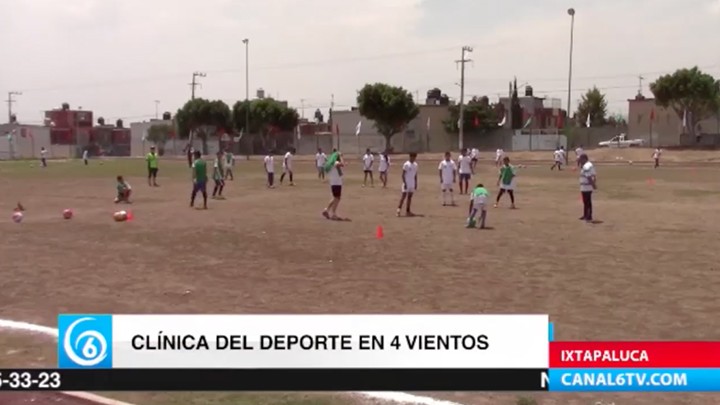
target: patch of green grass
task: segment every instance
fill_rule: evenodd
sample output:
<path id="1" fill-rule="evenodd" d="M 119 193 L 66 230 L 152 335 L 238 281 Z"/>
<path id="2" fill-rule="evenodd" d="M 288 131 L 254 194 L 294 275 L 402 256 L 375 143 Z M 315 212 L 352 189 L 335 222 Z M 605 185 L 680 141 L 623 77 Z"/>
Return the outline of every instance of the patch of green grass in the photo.
<path id="1" fill-rule="evenodd" d="M 715 197 L 720 195 L 720 190 L 695 189 L 676 189 L 672 191 L 674 195 L 679 197 L 692 198 Z"/>

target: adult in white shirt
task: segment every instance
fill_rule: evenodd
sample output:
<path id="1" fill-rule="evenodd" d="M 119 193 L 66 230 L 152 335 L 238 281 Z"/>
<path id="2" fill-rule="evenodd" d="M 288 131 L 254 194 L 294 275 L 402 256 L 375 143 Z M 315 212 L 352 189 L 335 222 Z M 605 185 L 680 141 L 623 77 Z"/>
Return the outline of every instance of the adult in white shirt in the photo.
<path id="1" fill-rule="evenodd" d="M 316 166 L 318 173 L 318 178 L 322 180 L 326 179 L 325 178 L 325 172 L 324 167 L 327 160 L 327 155 L 323 152 L 322 148 L 318 148 L 318 150 L 315 156 Z"/>
<path id="2" fill-rule="evenodd" d="M 593 216 L 592 195 L 593 191 L 597 189 L 596 181 L 596 173 L 594 165 L 589 160 L 588 155 L 584 154 L 578 158 L 581 167 L 579 181 L 583 204 L 583 216 L 578 219 L 588 222 L 593 222 Z"/>
<path id="3" fill-rule="evenodd" d="M 559 146 L 553 153 L 554 161 L 553 166 L 552 164 L 551 170 L 554 170 L 557 166 L 557 168 L 560 172 L 562 170 L 563 156 L 562 150 L 561 150 Z"/>
<path id="4" fill-rule="evenodd" d="M 479 157 L 479 150 L 476 148 L 472 148 L 470 152 L 472 173 L 474 174 L 475 170 Z"/>
<path id="5" fill-rule="evenodd" d="M 283 161 L 282 168 L 283 166 L 283 172 L 280 179 L 281 186 L 287 173 L 289 177 L 289 185 L 294 187 L 293 176 L 292 161 L 295 150 L 294 148 L 290 148 L 284 156 Z"/>
<path id="6" fill-rule="evenodd" d="M 471 178 L 472 172 L 472 158 L 468 154 L 467 148 L 461 151 L 461 156 L 459 157 L 458 162 L 459 184 L 460 194 L 467 194 L 469 189 L 469 183 Z"/>
<path id="7" fill-rule="evenodd" d="M 272 153 L 273 152 L 269 152 L 264 159 L 263 166 L 265 171 L 267 175 L 267 188 L 274 188 L 274 157 Z"/>
<path id="8" fill-rule="evenodd" d="M 337 216 L 337 210 L 342 196 L 343 174 L 342 169 L 344 165 L 342 155 L 339 155 L 336 161 L 326 163 L 331 164 L 331 166 L 327 174 L 331 190 L 332 198 L 329 204 L 321 214 L 327 219 L 336 220 L 341 220 L 341 218 Z"/>
<path id="9" fill-rule="evenodd" d="M 379 171 L 379 178 L 383 185 L 383 189 L 387 187 L 387 176 L 390 164 L 390 160 L 387 151 L 380 154 Z"/>
<path id="10" fill-rule="evenodd" d="M 658 168 L 660 164 L 661 163 L 659 163 L 662 152 L 660 148 L 656 148 L 654 152 L 653 153 L 654 164 L 654 168 Z"/>
<path id="11" fill-rule="evenodd" d="M 498 167 L 502 165 L 502 161 L 504 156 L 504 152 L 503 149 L 500 148 L 496 150 L 496 156 L 495 163 L 496 167 Z"/>
<path id="12" fill-rule="evenodd" d="M 582 144 L 575 149 L 576 163 L 579 169 L 580 166 L 579 159 L 585 152 Z"/>
<path id="13" fill-rule="evenodd" d="M 362 187 L 366 187 L 368 178 L 369 176 L 371 184 L 371 187 L 374 187 L 373 171 L 373 167 L 374 157 L 369 148 L 368 148 L 362 158 L 363 164 L 364 179 Z"/>
<path id="14" fill-rule="evenodd" d="M 401 198 L 397 210 L 397 216 L 401 216 L 401 211 L 406 200 L 407 201 L 406 210 L 406 216 L 411 217 L 416 215 L 411 210 L 412 198 L 418 187 L 418 181 L 417 177 L 418 173 L 418 165 L 416 161 L 417 153 L 409 153 L 409 160 L 403 164 L 402 179 Z"/>
<path id="15" fill-rule="evenodd" d="M 450 199 L 450 205 L 455 206 L 453 191 L 453 185 L 456 181 L 457 166 L 451 158 L 451 154 L 449 151 L 445 153 L 445 158 L 439 164 L 438 168 L 441 186 L 442 198 L 443 207 L 448 205 L 447 196 L 449 193 Z"/>
<path id="16" fill-rule="evenodd" d="M 88 149 L 84 149 L 82 156 L 82 158 L 84 162 L 85 165 L 88 165 L 89 152 Z"/>

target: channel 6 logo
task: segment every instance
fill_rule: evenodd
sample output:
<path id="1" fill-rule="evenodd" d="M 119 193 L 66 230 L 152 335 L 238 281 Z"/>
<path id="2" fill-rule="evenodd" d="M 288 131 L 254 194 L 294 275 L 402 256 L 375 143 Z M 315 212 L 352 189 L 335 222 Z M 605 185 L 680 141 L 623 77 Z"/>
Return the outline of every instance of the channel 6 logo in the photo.
<path id="1" fill-rule="evenodd" d="M 58 315 L 58 368 L 112 368 L 112 315 L 64 315 Z"/>

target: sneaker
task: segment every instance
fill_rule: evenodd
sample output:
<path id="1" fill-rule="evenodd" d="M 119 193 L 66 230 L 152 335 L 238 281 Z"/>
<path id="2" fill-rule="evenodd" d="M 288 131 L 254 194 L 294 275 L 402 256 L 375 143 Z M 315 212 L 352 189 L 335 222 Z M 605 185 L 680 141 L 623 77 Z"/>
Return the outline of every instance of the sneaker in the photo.
<path id="1" fill-rule="evenodd" d="M 586 217 L 583 216 L 577 219 L 582 220 L 584 220 L 582 221 L 586 220 Z"/>
<path id="2" fill-rule="evenodd" d="M 325 210 L 322 212 L 322 216 L 326 218 L 326 219 L 330 219 L 329 213 Z"/>
<path id="3" fill-rule="evenodd" d="M 498 208 L 498 204 L 494 204 L 493 206 L 494 208 Z"/>
<path id="4" fill-rule="evenodd" d="M 396 216 L 399 217 L 401 216 L 401 210 L 399 207 L 396 212 Z"/>

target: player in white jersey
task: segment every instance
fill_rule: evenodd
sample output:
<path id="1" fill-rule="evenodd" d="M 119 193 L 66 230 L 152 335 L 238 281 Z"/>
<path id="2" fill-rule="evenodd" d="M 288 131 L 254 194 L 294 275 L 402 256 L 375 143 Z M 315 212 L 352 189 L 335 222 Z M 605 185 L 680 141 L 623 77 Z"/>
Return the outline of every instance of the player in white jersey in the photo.
<path id="1" fill-rule="evenodd" d="M 380 154 L 379 171 L 379 178 L 383 185 L 383 189 L 387 187 L 387 180 L 388 180 L 387 176 L 390 165 L 390 160 L 387 151 Z"/>
<path id="2" fill-rule="evenodd" d="M 406 200 L 407 200 L 406 209 L 406 216 L 411 217 L 416 215 L 411 210 L 412 198 L 418 187 L 418 165 L 416 161 L 417 153 L 409 153 L 409 160 L 403 164 L 402 179 L 401 198 L 397 210 L 397 216 L 401 216 L 401 211 Z"/>
<path id="3" fill-rule="evenodd" d="M 475 169 L 477 165 L 479 157 L 479 150 L 476 148 L 472 148 L 470 152 L 472 174 L 475 174 Z"/>
<path id="4" fill-rule="evenodd" d="M 660 165 L 660 159 L 662 152 L 660 148 L 656 148 L 652 156 L 654 160 L 654 168 L 658 168 Z"/>
<path id="5" fill-rule="evenodd" d="M 289 176 L 289 185 L 294 187 L 293 176 L 293 163 L 292 165 L 293 156 L 295 152 L 295 148 L 290 148 L 284 156 L 283 161 L 283 172 L 280 178 L 280 184 L 282 184 L 286 174 Z"/>
<path id="6" fill-rule="evenodd" d="M 263 162 L 263 166 L 265 171 L 267 175 L 267 184 L 266 184 L 268 188 L 274 188 L 274 157 L 272 151 L 265 156 Z"/>
<path id="7" fill-rule="evenodd" d="M 578 168 L 581 166 L 579 162 L 579 157 L 586 153 L 585 152 L 583 148 L 583 145 L 582 144 L 575 149 L 576 164 Z"/>
<path id="8" fill-rule="evenodd" d="M 324 167 L 327 160 L 327 155 L 323 152 L 322 148 L 318 148 L 318 150 L 315 156 L 316 167 L 318 172 L 318 178 L 322 180 L 326 179 L 325 178 L 325 171 Z"/>
<path id="9" fill-rule="evenodd" d="M 439 164 L 438 169 L 440 180 L 442 196 L 442 206 L 448 206 L 448 193 L 449 195 L 450 205 L 455 206 L 453 191 L 453 186 L 456 181 L 457 166 L 451 158 L 451 154 L 449 151 L 445 153 L 445 158 Z"/>
<path id="10" fill-rule="evenodd" d="M 496 150 L 496 154 L 495 163 L 496 167 L 498 167 L 502 165 L 502 161 L 504 156 L 504 150 L 500 148 Z"/>
<path id="11" fill-rule="evenodd" d="M 557 166 L 557 168 L 560 172 L 562 169 L 562 165 L 564 160 L 562 150 L 558 147 L 553 153 L 554 161 L 553 166 L 552 164 L 551 170 L 554 170 Z"/>
<path id="12" fill-rule="evenodd" d="M 458 167 L 459 177 L 459 191 L 460 195 L 468 193 L 469 186 L 469 182 L 472 175 L 472 158 L 468 154 L 467 149 L 463 149 L 457 163 Z"/>
<path id="13" fill-rule="evenodd" d="M 370 149 L 368 148 L 362 158 L 363 166 L 364 178 L 362 187 L 366 187 L 367 183 L 368 177 L 370 178 L 371 187 L 374 187 L 373 170 L 374 157 Z"/>

